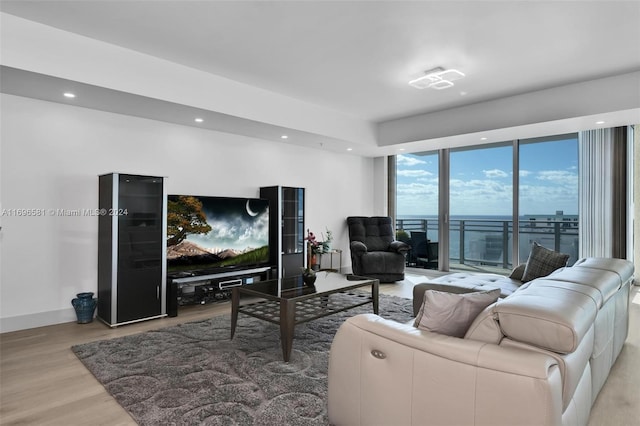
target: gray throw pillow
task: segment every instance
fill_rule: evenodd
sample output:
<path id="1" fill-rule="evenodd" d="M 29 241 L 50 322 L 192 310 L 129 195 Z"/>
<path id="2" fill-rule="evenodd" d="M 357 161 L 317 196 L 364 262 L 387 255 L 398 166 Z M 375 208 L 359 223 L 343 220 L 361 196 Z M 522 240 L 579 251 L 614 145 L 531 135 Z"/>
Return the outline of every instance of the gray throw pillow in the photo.
<path id="1" fill-rule="evenodd" d="M 523 263 L 514 268 L 509 276 L 509 278 L 520 281 L 522 281 L 522 277 L 523 277 L 526 266 L 526 263 Z"/>
<path id="2" fill-rule="evenodd" d="M 535 242 L 534 242 L 528 259 L 522 279 L 522 283 L 527 282 L 537 278 L 546 276 L 560 268 L 566 266 L 569 258 L 568 254 L 559 253 L 548 249 Z"/>
<path id="3" fill-rule="evenodd" d="M 482 291 L 459 294 L 426 289 L 423 302 L 414 324 L 417 328 L 456 337 L 463 337 L 474 320 L 486 307 L 497 301 L 500 295 L 500 289 Z"/>

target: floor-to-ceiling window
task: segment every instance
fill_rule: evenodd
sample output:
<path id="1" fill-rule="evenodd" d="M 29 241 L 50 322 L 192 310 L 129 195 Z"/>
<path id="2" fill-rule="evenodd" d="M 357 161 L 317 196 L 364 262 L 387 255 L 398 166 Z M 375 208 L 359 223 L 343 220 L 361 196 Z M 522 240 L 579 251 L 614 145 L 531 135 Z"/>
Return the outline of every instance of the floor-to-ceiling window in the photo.
<path id="1" fill-rule="evenodd" d="M 569 265 L 573 264 L 578 258 L 579 205 L 578 198 L 578 143 L 577 134 L 555 136 L 555 137 L 521 140 L 519 144 L 519 212 L 519 253 L 521 262 L 525 262 L 534 241 L 550 249 L 570 254 Z"/>
<path id="2" fill-rule="evenodd" d="M 440 257 L 446 256 L 447 262 L 440 259 L 440 266 L 447 270 L 460 269 L 506 273 L 517 264 L 526 261 L 532 244 L 535 241 L 550 249 L 570 254 L 570 264 L 576 261 L 578 250 L 578 169 L 577 134 L 565 135 L 517 141 L 424 153 L 403 154 L 396 157 L 396 207 L 398 236 L 412 244 L 412 254 L 409 259 L 410 265 L 437 268 L 438 243 L 442 246 Z M 438 193 L 447 201 L 445 211 L 438 209 Z M 439 159 L 445 159 L 440 171 L 449 171 L 439 178 Z M 425 255 L 424 243 L 418 246 L 425 239 L 430 254 Z"/>
<path id="3" fill-rule="evenodd" d="M 493 270 L 493 268 L 508 270 L 512 268 L 511 244 L 512 238 L 513 203 L 513 148 L 512 143 L 453 150 L 450 153 L 449 206 L 450 210 L 449 229 L 449 258 L 450 268 L 459 268 L 463 265 L 470 269 Z"/>
<path id="4" fill-rule="evenodd" d="M 412 249 L 408 257 L 408 265 L 437 269 L 438 235 L 438 207 L 439 179 L 438 152 L 427 152 L 400 155 L 396 156 L 396 209 L 398 238 L 411 244 Z"/>

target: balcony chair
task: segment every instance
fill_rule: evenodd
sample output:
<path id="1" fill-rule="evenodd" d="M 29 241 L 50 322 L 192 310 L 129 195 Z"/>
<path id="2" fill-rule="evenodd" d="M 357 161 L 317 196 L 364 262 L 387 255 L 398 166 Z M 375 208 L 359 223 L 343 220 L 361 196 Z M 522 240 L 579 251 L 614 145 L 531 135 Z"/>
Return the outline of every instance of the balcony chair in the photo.
<path id="1" fill-rule="evenodd" d="M 411 236 L 410 240 L 411 250 L 408 255 L 408 264 L 414 266 L 418 266 L 418 258 L 426 258 L 426 253 L 427 233 L 424 231 L 411 231 Z"/>
<path id="2" fill-rule="evenodd" d="M 415 252 L 416 260 L 416 267 L 422 267 L 428 269 L 438 269 L 438 242 L 431 242 L 429 239 L 418 244 L 417 248 Z"/>
<path id="3" fill-rule="evenodd" d="M 388 217 L 368 217 L 354 216 L 346 218 L 349 232 L 350 248 L 353 274 L 378 279 L 382 282 L 394 282 L 404 279 L 405 263 L 405 257 L 411 246 L 403 242 L 395 240 L 392 219 Z"/>

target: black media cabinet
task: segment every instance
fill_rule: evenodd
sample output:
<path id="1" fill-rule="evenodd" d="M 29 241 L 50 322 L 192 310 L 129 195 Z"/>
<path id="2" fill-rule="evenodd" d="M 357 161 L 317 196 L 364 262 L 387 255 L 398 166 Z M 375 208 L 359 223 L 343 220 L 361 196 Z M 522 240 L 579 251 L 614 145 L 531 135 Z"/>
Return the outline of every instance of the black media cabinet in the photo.
<path id="1" fill-rule="evenodd" d="M 187 272 L 167 273 L 167 312 L 169 316 L 177 316 L 177 308 L 182 305 L 203 304 L 230 299 L 232 288 L 270 279 L 272 274 L 272 267 L 267 266 L 252 269 L 206 274 L 200 274 Z"/>

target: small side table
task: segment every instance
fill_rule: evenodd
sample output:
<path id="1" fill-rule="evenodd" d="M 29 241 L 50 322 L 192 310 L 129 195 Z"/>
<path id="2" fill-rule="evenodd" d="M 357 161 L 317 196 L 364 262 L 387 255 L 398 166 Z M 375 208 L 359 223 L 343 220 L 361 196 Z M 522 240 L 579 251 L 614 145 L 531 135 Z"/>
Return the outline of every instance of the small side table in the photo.
<path id="1" fill-rule="evenodd" d="M 328 271 L 337 272 L 341 273 L 342 269 L 342 250 L 338 249 L 333 249 L 320 255 L 320 271 Z M 334 255 L 337 259 L 334 267 Z M 336 270 L 335 266 L 339 267 Z"/>

